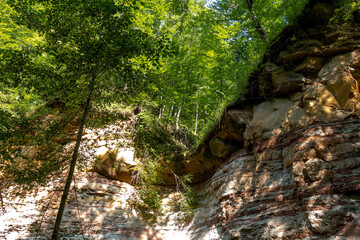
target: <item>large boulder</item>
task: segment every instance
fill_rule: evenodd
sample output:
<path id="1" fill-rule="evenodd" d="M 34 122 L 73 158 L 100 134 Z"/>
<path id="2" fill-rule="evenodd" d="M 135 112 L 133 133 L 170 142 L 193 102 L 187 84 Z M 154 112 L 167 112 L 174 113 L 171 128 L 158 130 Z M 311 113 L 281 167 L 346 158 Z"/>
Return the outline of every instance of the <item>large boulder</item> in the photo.
<path id="1" fill-rule="evenodd" d="M 193 177 L 192 183 L 197 183 L 202 182 L 210 178 L 215 172 L 218 168 L 223 162 L 221 159 L 213 156 L 211 151 L 207 146 L 203 146 L 196 154 L 188 155 L 186 158 L 184 162 L 184 166 L 186 174 L 191 174 Z"/>
<path id="2" fill-rule="evenodd" d="M 134 157 L 134 150 L 130 148 L 122 148 L 112 151 L 103 145 L 102 147 L 98 148 L 95 154 L 96 160 L 93 167 L 90 171 L 96 172 L 110 178 L 125 182 L 130 183 L 135 172 L 135 168 L 137 164 Z"/>
<path id="3" fill-rule="evenodd" d="M 304 108 L 309 116 L 311 117 L 313 121 L 320 121 L 327 122 L 343 120 L 345 118 L 350 115 L 350 112 L 345 111 L 341 110 L 340 106 L 334 95 L 323 85 L 312 85 L 314 86 L 309 86 L 303 94 L 303 104 Z"/>
<path id="4" fill-rule="evenodd" d="M 311 56 L 306 58 L 293 70 L 296 72 L 306 73 L 310 73 L 317 72 L 321 70 L 323 66 L 325 61 L 324 58 L 320 57 L 315 57 Z"/>
<path id="5" fill-rule="evenodd" d="M 259 85 L 260 95 L 263 96 L 269 95 L 269 93 L 273 93 L 277 96 L 282 96 L 298 90 L 303 86 L 306 81 L 306 79 L 303 75 L 290 71 L 285 70 L 276 65 L 272 63 L 267 63 L 263 69 L 262 73 L 259 77 Z"/>
<path id="6" fill-rule="evenodd" d="M 211 152 L 213 156 L 215 156 L 219 158 L 224 158 L 229 156 L 229 154 L 233 152 L 234 148 L 229 142 L 225 140 L 220 137 L 216 136 L 217 137 L 212 138 L 209 143 Z"/>
<path id="7" fill-rule="evenodd" d="M 273 72 L 272 77 L 272 83 L 273 83 L 276 95 L 286 95 L 297 90 L 301 89 L 301 88 L 304 84 L 306 80 L 306 79 L 303 75 L 290 71 L 276 71 L 278 72 Z"/>
<path id="8" fill-rule="evenodd" d="M 332 78 L 328 80 L 326 86 L 327 84 L 328 89 L 332 92 L 341 108 L 344 109 L 349 109 L 350 107 L 348 103 L 352 86 L 354 85 L 354 80 L 351 75 L 350 73 L 345 72 L 341 72 Z"/>
<path id="9" fill-rule="evenodd" d="M 360 98 L 359 88 L 359 84 L 357 79 L 359 79 L 359 73 L 358 69 L 360 65 L 360 50 L 356 50 L 345 54 L 336 56 L 331 59 L 318 74 L 318 77 L 321 82 L 325 83 L 330 92 L 335 96 L 337 101 L 342 109 L 356 112 L 359 116 L 360 112 L 360 106 L 359 102 Z"/>
<path id="10" fill-rule="evenodd" d="M 325 25 L 329 23 L 329 21 L 333 16 L 335 8 L 335 7 L 329 4 L 322 2 L 318 2 L 313 8 L 307 18 L 305 23 L 307 26 L 314 27 L 318 25 Z"/>
<path id="11" fill-rule="evenodd" d="M 288 118 L 288 112 L 294 108 L 295 104 L 290 99 L 286 98 L 276 98 L 269 102 L 265 102 L 254 106 L 253 110 L 254 114 L 252 119 L 248 125 L 245 131 L 244 135 L 246 140 L 247 140 L 246 144 L 255 140 L 263 138 L 267 138 L 273 136 L 278 135 L 283 132 L 281 128 L 281 124 Z"/>
<path id="12" fill-rule="evenodd" d="M 339 74 L 342 71 L 346 70 L 350 70 L 348 66 L 355 65 L 360 62 L 360 51 L 358 48 L 357 50 L 344 54 L 333 57 L 321 70 L 318 74 L 318 78 L 322 81 L 327 81 Z"/>
<path id="13" fill-rule="evenodd" d="M 252 117 L 253 114 L 251 109 L 244 109 L 240 110 L 236 109 L 237 110 L 233 109 L 227 112 L 225 116 L 223 121 L 222 126 L 223 131 L 227 133 L 228 137 L 242 143 L 243 141 L 244 143 L 244 134 L 246 127 L 247 124 L 251 121 Z"/>

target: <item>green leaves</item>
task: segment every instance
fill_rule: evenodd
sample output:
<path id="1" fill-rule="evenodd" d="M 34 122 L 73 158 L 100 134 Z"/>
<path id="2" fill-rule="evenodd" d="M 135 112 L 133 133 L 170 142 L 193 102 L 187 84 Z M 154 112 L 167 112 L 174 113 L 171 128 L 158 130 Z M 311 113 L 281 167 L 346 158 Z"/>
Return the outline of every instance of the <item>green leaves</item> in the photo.
<path id="1" fill-rule="evenodd" d="M 335 10 L 335 14 L 330 20 L 330 22 L 336 24 L 341 23 L 345 23 L 351 21 L 355 18 L 356 15 L 359 15 L 360 11 L 360 2 L 358 1 L 344 0 L 346 1 L 338 1 L 343 3 L 341 7 Z"/>
<path id="2" fill-rule="evenodd" d="M 49 2 L 39 1 L 24 1 L 13 4 L 15 9 L 22 13 L 22 22 L 26 23 L 30 28 L 40 32 L 45 36 L 48 53 L 54 55 L 59 62 L 67 64 L 71 71 L 78 72 L 79 76 L 87 72 L 99 71 L 99 67 L 104 70 L 116 67 L 117 63 L 116 59 L 123 58 L 137 53 L 137 45 L 141 44 L 143 35 L 138 31 L 132 28 L 131 22 L 133 1 L 116 2 L 108 0 L 101 0 L 86 2 L 78 0 L 68 1 L 53 0 Z"/>

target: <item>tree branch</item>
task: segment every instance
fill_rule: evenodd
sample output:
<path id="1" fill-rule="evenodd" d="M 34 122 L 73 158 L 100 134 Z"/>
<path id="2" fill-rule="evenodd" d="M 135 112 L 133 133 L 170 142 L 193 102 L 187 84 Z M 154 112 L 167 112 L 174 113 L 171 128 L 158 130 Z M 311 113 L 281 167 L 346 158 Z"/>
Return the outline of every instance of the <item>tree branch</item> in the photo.
<path id="1" fill-rule="evenodd" d="M 255 25 L 256 30 L 259 35 L 259 36 L 265 44 L 267 47 L 268 43 L 268 40 L 264 30 L 263 29 L 260 24 L 257 17 L 255 12 L 253 8 L 253 0 L 245 0 L 247 4 L 249 11 L 250 12 L 252 16 L 252 20 Z"/>

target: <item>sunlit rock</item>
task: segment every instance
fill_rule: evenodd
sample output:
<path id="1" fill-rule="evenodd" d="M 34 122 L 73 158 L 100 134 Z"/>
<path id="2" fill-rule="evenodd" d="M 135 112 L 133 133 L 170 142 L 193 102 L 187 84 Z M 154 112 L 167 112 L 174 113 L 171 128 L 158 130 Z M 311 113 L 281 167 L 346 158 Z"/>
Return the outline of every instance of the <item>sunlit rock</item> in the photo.
<path id="1" fill-rule="evenodd" d="M 228 138 L 234 139 L 240 143 L 243 143 L 245 139 L 244 138 L 244 134 L 246 127 L 247 124 L 251 121 L 252 117 L 253 114 L 251 109 L 245 109 L 243 110 L 229 110 L 226 114 L 223 121 L 222 129 L 228 134 Z"/>
<path id="2" fill-rule="evenodd" d="M 135 172 L 136 162 L 134 159 L 134 150 L 129 148 L 122 148 L 115 151 L 110 151 L 107 147 L 101 146 L 103 147 L 98 148 L 95 154 L 96 159 L 93 167 L 90 171 L 97 172 L 112 179 L 115 179 L 121 181 L 130 183 Z"/>
<path id="3" fill-rule="evenodd" d="M 265 137 L 268 137 L 281 134 L 282 131 L 281 126 L 282 122 L 287 121 L 289 111 L 294 108 L 294 103 L 290 99 L 284 98 L 277 98 L 270 102 L 265 102 L 255 106 L 253 110 L 254 114 L 252 120 L 248 125 L 245 131 L 244 135 L 247 140 L 251 141 Z"/>

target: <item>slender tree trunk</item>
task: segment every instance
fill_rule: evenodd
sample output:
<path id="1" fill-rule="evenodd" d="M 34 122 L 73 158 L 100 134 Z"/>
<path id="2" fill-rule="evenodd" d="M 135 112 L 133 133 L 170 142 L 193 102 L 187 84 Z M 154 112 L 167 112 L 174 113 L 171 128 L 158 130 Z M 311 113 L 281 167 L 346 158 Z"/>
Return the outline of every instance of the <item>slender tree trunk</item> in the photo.
<path id="1" fill-rule="evenodd" d="M 164 117 L 164 114 L 166 109 L 166 105 L 164 104 L 161 110 L 161 115 L 159 119 L 162 117 Z"/>
<path id="2" fill-rule="evenodd" d="M 187 79 L 185 91 L 183 95 L 183 98 L 177 114 L 176 123 L 176 131 L 180 130 L 179 129 L 179 124 L 181 112 L 185 101 L 186 96 L 188 89 L 188 87 L 190 79 L 190 65 L 188 65 L 187 74 Z M 191 51 L 189 55 L 190 57 L 191 53 Z"/>
<path id="3" fill-rule="evenodd" d="M 245 0 L 247 4 L 250 14 L 251 12 L 252 17 L 252 21 L 254 22 L 256 30 L 259 35 L 259 36 L 265 44 L 266 45 L 268 45 L 268 40 L 266 36 L 265 32 L 261 26 L 259 22 L 255 12 L 253 8 L 253 0 Z"/>
<path id="4" fill-rule="evenodd" d="M 185 91 L 183 95 L 182 101 L 180 106 L 179 109 L 177 116 L 176 123 L 176 131 L 180 130 L 179 129 L 179 126 L 180 116 L 185 100 L 188 89 L 189 84 L 190 80 L 190 75 L 191 71 L 190 64 L 192 49 L 192 39 L 190 39 L 189 55 L 189 59 L 187 67 L 187 79 Z"/>
<path id="5" fill-rule="evenodd" d="M 179 110 L 176 116 L 176 131 L 180 130 L 179 129 L 180 113 L 181 115 L 182 105 L 184 104 L 181 104 L 181 107 L 180 105 Z"/>
<path id="6" fill-rule="evenodd" d="M 222 72 L 220 68 L 220 75 L 219 73 L 220 77 L 220 80 L 219 78 L 220 84 L 220 92 L 223 93 L 223 85 Z M 221 94 L 221 100 L 225 99 L 224 98 L 224 94 Z"/>
<path id="7" fill-rule="evenodd" d="M 58 211 L 57 217 L 55 222 L 52 236 L 52 240 L 58 240 L 59 238 L 59 233 L 62 217 L 64 212 L 67 199 L 69 193 L 70 187 L 76 164 L 78 150 L 79 150 L 82 134 L 85 122 L 89 108 L 91 98 L 93 90 L 96 77 L 96 75 L 93 75 L 90 83 L 88 97 L 85 105 L 85 109 L 82 118 L 79 128 L 77 136 L 77 139 L 73 154 L 68 175 L 61 200 L 61 202 Z"/>
<path id="8" fill-rule="evenodd" d="M 195 135 L 197 135 L 198 122 L 199 108 L 199 104 L 197 101 L 196 108 L 196 116 L 195 131 Z"/>
<path id="9" fill-rule="evenodd" d="M 175 105 L 171 105 L 171 107 L 169 109 L 169 117 L 171 118 L 173 112 L 174 106 Z"/>
<path id="10" fill-rule="evenodd" d="M 166 121 L 166 130 L 168 127 L 169 121 L 171 125 L 171 120 L 173 108 L 175 106 L 171 105 L 167 108 L 169 109 Z"/>
<path id="11" fill-rule="evenodd" d="M 159 110 L 159 114 L 158 119 L 161 120 L 162 114 L 162 107 L 160 107 Z"/>

